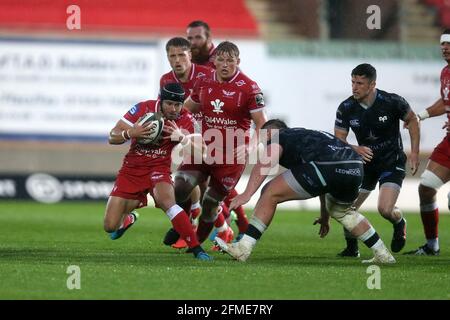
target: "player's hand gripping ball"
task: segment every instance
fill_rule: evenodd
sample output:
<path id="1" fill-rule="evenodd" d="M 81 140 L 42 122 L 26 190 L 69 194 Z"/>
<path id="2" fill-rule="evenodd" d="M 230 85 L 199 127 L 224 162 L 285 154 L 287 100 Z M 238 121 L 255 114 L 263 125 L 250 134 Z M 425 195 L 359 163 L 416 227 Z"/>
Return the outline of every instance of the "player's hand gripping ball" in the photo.
<path id="1" fill-rule="evenodd" d="M 162 134 L 164 125 L 164 120 L 159 114 L 155 113 L 146 113 L 139 121 L 139 125 L 144 126 L 149 126 L 151 129 L 151 133 L 145 136 L 145 138 L 141 137 L 142 138 L 137 138 L 137 142 L 140 144 L 147 144 L 156 143 L 159 139 Z"/>

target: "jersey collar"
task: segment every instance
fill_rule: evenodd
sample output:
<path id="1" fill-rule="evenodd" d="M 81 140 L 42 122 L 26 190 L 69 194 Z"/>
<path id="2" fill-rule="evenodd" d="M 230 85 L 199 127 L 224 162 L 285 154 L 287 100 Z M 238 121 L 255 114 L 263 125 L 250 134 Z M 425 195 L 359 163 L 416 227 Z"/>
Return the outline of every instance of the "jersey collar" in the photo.
<path id="1" fill-rule="evenodd" d="M 189 77 L 189 81 L 193 79 L 195 71 L 195 65 L 193 62 L 191 65 L 191 69 Z M 172 72 L 173 77 L 177 83 L 181 83 L 180 79 L 179 79 L 173 69 Z"/>
<path id="2" fill-rule="evenodd" d="M 360 106 L 366 110 L 373 106 L 377 98 L 378 94 L 378 90 L 376 89 L 375 88 L 375 93 L 374 97 L 375 97 L 371 104 L 369 105 L 363 103 L 359 103 Z"/>
<path id="3" fill-rule="evenodd" d="M 223 82 L 225 83 L 230 83 L 234 81 L 238 76 L 240 74 L 240 70 L 238 68 L 235 74 L 230 80 L 226 81 Z M 216 76 L 217 72 L 218 71 L 214 70 L 213 75 L 213 77 L 214 81 L 218 81 Z"/>

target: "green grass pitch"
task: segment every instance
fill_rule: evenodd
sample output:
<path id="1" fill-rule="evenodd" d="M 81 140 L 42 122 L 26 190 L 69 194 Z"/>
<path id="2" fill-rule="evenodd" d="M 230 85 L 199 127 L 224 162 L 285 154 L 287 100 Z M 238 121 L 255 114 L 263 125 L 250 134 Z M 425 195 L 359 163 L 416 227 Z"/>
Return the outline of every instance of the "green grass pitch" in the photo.
<path id="1" fill-rule="evenodd" d="M 120 239 L 111 242 L 102 228 L 104 203 L 68 203 L 49 205 L 26 202 L 0 202 L 0 299 L 169 299 L 173 300 L 196 299 L 377 299 L 450 299 L 450 215 L 442 214 L 440 220 L 440 231 L 441 255 L 437 257 L 423 257 L 396 255 L 398 264 L 381 267 L 381 289 L 367 289 L 368 276 L 367 265 L 361 264 L 360 259 L 342 259 L 335 256 L 343 247 L 342 228 L 333 220 L 329 236 L 322 239 L 317 235 L 318 227 L 311 224 L 319 212 L 278 211 L 270 227 L 256 247 L 250 259 L 245 263 L 234 262 L 229 256 L 213 252 L 214 262 L 197 261 L 189 254 L 181 253 L 162 244 L 162 239 L 170 224 L 163 211 L 151 208 L 140 209 L 140 220 Z M 408 220 L 408 239 L 406 249 L 411 250 L 424 243 L 420 215 L 405 213 Z M 376 213 L 366 214 L 388 246 L 391 240 L 392 226 Z M 81 289 L 68 290 L 66 283 L 68 277 L 67 268 L 72 265 L 80 266 L 81 273 Z M 362 258 L 371 258 L 371 252 L 360 244 Z M 208 240 L 204 247 L 209 251 L 211 244 Z"/>

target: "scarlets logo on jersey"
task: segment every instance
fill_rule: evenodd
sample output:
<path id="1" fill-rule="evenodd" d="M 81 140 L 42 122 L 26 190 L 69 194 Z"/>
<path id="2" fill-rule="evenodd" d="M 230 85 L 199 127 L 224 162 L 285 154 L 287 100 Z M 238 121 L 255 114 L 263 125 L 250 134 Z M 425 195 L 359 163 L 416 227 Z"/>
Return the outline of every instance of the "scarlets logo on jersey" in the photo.
<path id="1" fill-rule="evenodd" d="M 213 107 L 214 108 L 213 112 L 218 113 L 223 113 L 222 107 L 224 106 L 224 101 L 223 103 L 220 99 L 216 99 L 216 100 L 210 102 L 210 103 Z"/>
<path id="2" fill-rule="evenodd" d="M 224 97 L 228 98 L 232 98 L 235 94 L 237 92 L 231 91 L 222 90 Z"/>

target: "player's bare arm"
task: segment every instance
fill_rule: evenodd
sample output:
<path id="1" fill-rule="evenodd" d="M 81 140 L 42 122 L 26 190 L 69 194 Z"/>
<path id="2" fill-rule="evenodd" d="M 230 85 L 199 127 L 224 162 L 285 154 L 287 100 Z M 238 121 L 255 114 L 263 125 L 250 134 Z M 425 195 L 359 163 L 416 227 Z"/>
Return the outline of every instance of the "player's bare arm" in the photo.
<path id="1" fill-rule="evenodd" d="M 419 156 L 420 131 L 418 118 L 413 111 L 409 111 L 405 119 L 404 118 L 405 125 L 408 129 L 410 135 L 411 147 L 411 151 L 409 160 L 410 164 L 410 167 L 412 175 L 416 173 L 420 163 Z"/>
<path id="2" fill-rule="evenodd" d="M 251 137 L 248 149 L 248 155 L 253 152 L 256 152 L 259 140 L 260 130 L 264 124 L 268 121 L 266 113 L 262 109 L 261 111 L 255 112 L 250 114 L 251 118 L 255 125 L 255 131 L 252 137 Z M 240 150 L 237 150 L 237 156 L 238 158 L 242 155 L 240 154 Z"/>
<path id="3" fill-rule="evenodd" d="M 144 126 L 139 125 L 139 120 L 132 126 L 129 125 L 122 120 L 119 120 L 116 124 L 114 128 L 110 131 L 109 140 L 109 144 L 122 144 L 128 140 L 132 138 L 144 138 L 153 132 L 154 129 L 151 126 L 151 124 Z"/>
<path id="4" fill-rule="evenodd" d="M 259 131 L 264 124 L 268 121 L 267 116 L 263 110 L 260 111 L 251 113 L 251 118 L 255 124 L 255 132 L 257 136 L 259 133 Z"/>
<path id="5" fill-rule="evenodd" d="M 184 104 L 184 108 L 185 108 L 192 113 L 196 113 L 200 111 L 200 103 L 198 103 L 192 100 L 190 96 L 185 100 Z"/>
<path id="6" fill-rule="evenodd" d="M 329 232 L 330 228 L 329 221 L 330 215 L 326 207 L 325 195 L 321 195 L 319 196 L 321 205 L 320 210 L 321 216 L 314 221 L 313 225 L 320 224 L 319 234 L 321 238 L 324 238 Z"/>
<path id="7" fill-rule="evenodd" d="M 252 138 L 251 144 L 251 148 L 252 147 L 256 146 L 258 141 L 259 141 L 259 134 L 260 130 L 264 124 L 268 121 L 266 113 L 262 110 L 260 111 L 251 113 L 251 118 L 255 125 L 255 133 Z"/>
<path id="8" fill-rule="evenodd" d="M 278 164 L 280 158 L 282 154 L 282 148 L 279 144 L 273 143 L 267 146 L 266 150 L 269 161 L 265 161 L 262 163 L 259 159 L 257 164 L 253 167 L 248 183 L 244 192 L 233 199 L 230 205 L 230 211 L 238 207 L 247 203 L 256 192 L 264 181 L 270 168 L 275 164 Z"/>
<path id="9" fill-rule="evenodd" d="M 372 150 L 368 147 L 364 146 L 352 145 L 350 146 L 363 158 L 363 162 L 366 163 L 370 162 L 372 160 L 373 154 Z M 334 133 L 335 136 L 342 141 L 346 143 L 348 143 L 347 141 L 348 131 L 343 130 L 335 128 Z"/>
<path id="10" fill-rule="evenodd" d="M 446 111 L 445 104 L 441 97 L 440 99 L 435 102 L 434 104 L 420 112 L 417 115 L 420 121 L 422 121 L 426 119 L 426 118 L 439 116 L 444 114 Z"/>

